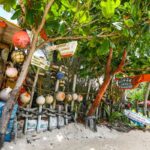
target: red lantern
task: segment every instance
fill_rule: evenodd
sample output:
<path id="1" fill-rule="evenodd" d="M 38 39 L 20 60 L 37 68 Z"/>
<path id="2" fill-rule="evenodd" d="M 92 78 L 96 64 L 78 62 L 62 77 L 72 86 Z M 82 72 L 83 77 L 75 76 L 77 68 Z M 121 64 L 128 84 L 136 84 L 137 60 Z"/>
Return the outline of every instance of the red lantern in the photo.
<path id="1" fill-rule="evenodd" d="M 16 46 L 18 48 L 25 49 L 23 48 L 27 48 L 27 47 L 30 43 L 30 39 L 27 33 L 28 32 L 22 31 L 18 31 L 20 32 L 16 32 L 13 36 L 12 40 L 15 47 Z"/>

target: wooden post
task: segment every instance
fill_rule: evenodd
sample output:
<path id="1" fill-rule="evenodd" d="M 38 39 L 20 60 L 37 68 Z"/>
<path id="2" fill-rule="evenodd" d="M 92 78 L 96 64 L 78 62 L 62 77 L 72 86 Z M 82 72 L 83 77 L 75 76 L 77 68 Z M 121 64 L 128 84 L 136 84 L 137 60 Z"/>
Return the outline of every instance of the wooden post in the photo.
<path id="1" fill-rule="evenodd" d="M 73 82 L 72 93 L 75 93 L 76 87 L 77 75 L 75 74 L 73 78 Z M 71 105 L 71 111 L 73 111 L 74 107 L 74 100 L 72 100 Z"/>
<path id="2" fill-rule="evenodd" d="M 149 81 L 145 95 L 144 102 L 144 115 L 147 115 L 147 101 L 149 96 L 150 88 L 150 83 Z"/>
<path id="3" fill-rule="evenodd" d="M 41 120 L 41 116 L 42 115 L 38 115 L 37 126 L 37 132 L 40 132 Z M 39 114 L 42 112 L 42 105 L 39 105 Z"/>
<path id="4" fill-rule="evenodd" d="M 32 107 L 33 98 L 36 86 L 38 78 L 39 72 L 40 72 L 40 68 L 37 68 L 37 70 L 34 80 L 33 87 L 32 85 L 31 97 L 29 105 L 27 106 L 27 110 L 30 110 L 28 109 Z M 24 133 L 25 135 L 27 131 L 28 121 L 28 117 L 26 117 L 25 120 Z M 28 112 L 25 114 L 28 115 Z"/>

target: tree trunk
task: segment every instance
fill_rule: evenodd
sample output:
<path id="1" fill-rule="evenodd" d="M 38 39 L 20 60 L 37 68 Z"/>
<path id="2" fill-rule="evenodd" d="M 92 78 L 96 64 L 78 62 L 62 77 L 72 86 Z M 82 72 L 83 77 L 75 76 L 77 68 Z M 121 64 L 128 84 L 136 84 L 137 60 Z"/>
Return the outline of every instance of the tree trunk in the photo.
<path id="1" fill-rule="evenodd" d="M 99 90 L 95 100 L 92 105 L 92 106 L 89 111 L 88 113 L 88 117 L 89 116 L 93 115 L 96 109 L 99 105 L 101 101 L 103 96 L 107 89 L 111 80 L 111 76 L 109 75 L 104 81 L 101 87 L 100 86 L 100 90 Z"/>
<path id="2" fill-rule="evenodd" d="M 35 32 L 32 34 L 34 35 L 32 40 L 31 47 L 29 54 L 27 58 L 22 67 L 22 69 L 19 77 L 17 81 L 16 85 L 12 91 L 6 104 L 4 107 L 2 114 L 2 116 L 0 124 L 0 149 L 2 148 L 4 141 L 5 135 L 7 128 L 8 122 L 9 122 L 13 107 L 18 94 L 19 94 L 19 91 L 26 77 L 32 56 L 36 48 L 36 44 L 38 40 L 38 35 L 43 27 L 45 23 L 46 16 L 50 8 L 54 1 L 55 0 L 49 0 L 45 8 L 43 16 L 41 22 L 39 26 Z"/>
<path id="3" fill-rule="evenodd" d="M 111 62 L 112 58 L 113 50 L 114 49 L 110 48 L 109 54 L 106 66 L 106 77 L 102 85 L 99 90 L 95 100 L 94 101 L 88 113 L 88 116 L 91 116 L 95 113 L 96 109 L 99 105 L 101 101 L 103 96 L 107 89 L 109 85 L 113 75 L 120 72 L 122 69 L 122 68 L 124 65 L 126 59 L 127 53 L 125 49 L 124 51 L 121 62 L 120 63 L 117 69 L 112 73 L 111 72 Z"/>
<path id="4" fill-rule="evenodd" d="M 144 102 L 144 115 L 147 115 L 147 101 L 149 96 L 150 88 L 150 83 L 149 81 L 145 95 Z"/>
<path id="5" fill-rule="evenodd" d="M 38 34 L 35 34 L 34 37 L 31 47 L 30 52 L 27 58 L 22 67 L 22 69 L 18 79 L 16 85 L 12 91 L 10 95 L 8 100 L 3 109 L 2 116 L 0 124 L 0 149 L 3 146 L 5 134 L 7 129 L 7 125 L 10 119 L 11 114 L 13 109 L 13 107 L 15 103 L 15 101 L 18 96 L 19 91 L 26 77 L 30 63 L 31 59 L 36 47 L 37 37 L 38 39 Z"/>

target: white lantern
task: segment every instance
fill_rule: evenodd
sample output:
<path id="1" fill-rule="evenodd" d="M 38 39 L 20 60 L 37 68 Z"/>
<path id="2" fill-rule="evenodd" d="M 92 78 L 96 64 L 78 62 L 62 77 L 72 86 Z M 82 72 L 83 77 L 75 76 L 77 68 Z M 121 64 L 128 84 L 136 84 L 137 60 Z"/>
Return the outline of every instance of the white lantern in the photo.
<path id="1" fill-rule="evenodd" d="M 64 101 L 65 97 L 65 93 L 63 92 L 58 92 L 56 95 L 56 100 L 59 101 Z"/>
<path id="2" fill-rule="evenodd" d="M 20 101 L 24 104 L 30 103 L 29 102 L 31 98 L 30 94 L 27 92 L 23 93 L 20 95 Z"/>
<path id="3" fill-rule="evenodd" d="M 83 96 L 82 95 L 78 95 L 78 97 L 77 101 L 80 102 L 83 100 Z"/>
<path id="4" fill-rule="evenodd" d="M 45 98 L 42 94 L 41 96 L 37 97 L 36 102 L 38 105 L 43 105 L 45 102 Z"/>
<path id="5" fill-rule="evenodd" d="M 47 95 L 45 99 L 47 104 L 50 104 L 48 105 L 52 104 L 54 99 L 53 100 L 53 96 L 49 95 Z"/>
<path id="6" fill-rule="evenodd" d="M 12 67 L 7 67 L 6 71 L 6 75 L 11 78 L 17 77 L 18 72 L 16 68 Z"/>
<path id="7" fill-rule="evenodd" d="M 8 88 L 3 89 L 0 93 L 0 99 L 6 101 L 8 100 L 9 96 L 9 95 L 12 90 L 9 86 Z"/>
<path id="8" fill-rule="evenodd" d="M 75 93 L 73 93 L 72 96 L 72 98 L 74 101 L 78 99 L 78 95 Z"/>
<path id="9" fill-rule="evenodd" d="M 66 96 L 66 100 L 69 102 L 72 101 L 72 95 L 71 94 L 67 94 Z"/>

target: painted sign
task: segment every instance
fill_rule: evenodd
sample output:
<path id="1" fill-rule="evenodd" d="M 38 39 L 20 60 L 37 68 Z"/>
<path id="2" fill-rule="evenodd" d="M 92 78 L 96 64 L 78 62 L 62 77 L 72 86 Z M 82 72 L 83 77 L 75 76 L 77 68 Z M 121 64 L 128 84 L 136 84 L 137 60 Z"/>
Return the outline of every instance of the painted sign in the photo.
<path id="1" fill-rule="evenodd" d="M 42 57 L 38 57 L 33 55 L 31 62 L 32 65 L 36 66 L 45 70 L 48 70 L 49 66 L 49 62 L 44 58 Z"/>
<path id="2" fill-rule="evenodd" d="M 60 53 L 61 57 L 68 57 L 73 56 L 76 50 L 77 46 L 77 41 L 74 41 L 70 42 L 57 45 L 50 46 L 45 49 L 53 51 L 54 50 L 58 50 Z"/>
<path id="3" fill-rule="evenodd" d="M 117 78 L 115 79 L 116 81 L 117 86 L 122 89 L 132 89 L 138 87 L 138 85 L 142 82 L 150 82 L 150 74 L 142 74 L 140 75 L 135 76 L 120 78 L 122 79 Z"/>
<path id="4" fill-rule="evenodd" d="M 119 88 L 128 89 L 132 89 L 133 88 L 132 79 L 133 78 L 125 77 L 127 78 L 122 78 L 117 80 L 117 85 Z"/>
<path id="5" fill-rule="evenodd" d="M 145 117 L 146 116 L 142 116 L 142 115 L 137 113 L 130 110 L 126 110 L 125 108 L 124 113 L 129 119 L 130 119 L 137 122 L 142 124 L 145 125 L 150 125 L 150 119 Z"/>

